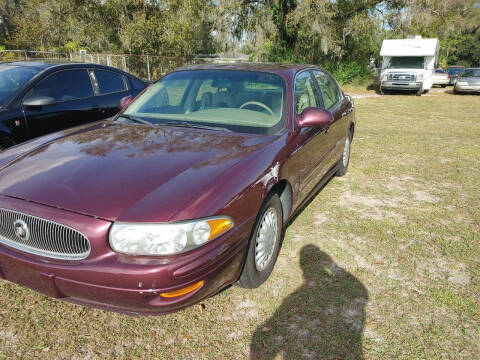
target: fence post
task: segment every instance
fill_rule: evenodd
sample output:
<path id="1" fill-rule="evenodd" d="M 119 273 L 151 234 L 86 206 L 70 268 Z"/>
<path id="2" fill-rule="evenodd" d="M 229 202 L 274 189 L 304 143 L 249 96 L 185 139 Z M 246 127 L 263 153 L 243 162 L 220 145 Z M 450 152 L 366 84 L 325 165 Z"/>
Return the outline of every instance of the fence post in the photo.
<path id="1" fill-rule="evenodd" d="M 110 55 L 107 55 L 106 60 L 107 58 L 107 66 L 110 66 Z"/>
<path id="2" fill-rule="evenodd" d="M 97 55 L 97 64 L 100 64 L 100 60 L 98 52 Z"/>
<path id="3" fill-rule="evenodd" d="M 27 51 L 24 51 L 25 59 L 25 60 L 29 60 L 28 59 Z"/>
<path id="4" fill-rule="evenodd" d="M 148 80 L 150 81 L 151 79 L 150 70 L 149 57 L 147 54 L 147 66 Z"/>
<path id="5" fill-rule="evenodd" d="M 126 58 L 125 54 L 123 57 L 124 69 L 124 71 L 127 71 Z"/>

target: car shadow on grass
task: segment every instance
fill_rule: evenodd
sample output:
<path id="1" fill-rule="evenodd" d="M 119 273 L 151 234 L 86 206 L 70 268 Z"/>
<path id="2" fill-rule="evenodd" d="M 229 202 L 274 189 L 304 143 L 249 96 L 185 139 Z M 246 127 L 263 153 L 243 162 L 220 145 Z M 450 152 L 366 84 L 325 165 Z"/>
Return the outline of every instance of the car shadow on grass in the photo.
<path id="1" fill-rule="evenodd" d="M 273 359 L 282 354 L 284 359 L 363 359 L 362 339 L 365 317 L 365 308 L 368 298 L 368 291 L 359 280 L 335 264 L 331 257 L 314 245 L 306 245 L 301 249 L 300 262 L 304 277 L 304 283 L 296 291 L 289 295 L 275 312 L 272 317 L 257 328 L 251 339 L 250 354 L 250 359 Z"/>

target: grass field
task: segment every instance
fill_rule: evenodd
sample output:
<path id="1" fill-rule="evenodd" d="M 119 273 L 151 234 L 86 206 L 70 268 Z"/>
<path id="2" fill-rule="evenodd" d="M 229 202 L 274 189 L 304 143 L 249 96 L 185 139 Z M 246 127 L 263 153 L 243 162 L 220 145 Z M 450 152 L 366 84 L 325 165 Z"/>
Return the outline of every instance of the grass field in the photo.
<path id="1" fill-rule="evenodd" d="M 199 305 L 175 314 L 159 317 L 130 317 L 58 302 L 10 283 L 0 281 L 0 358 L 84 359 L 97 358 L 124 359 L 240 359 L 249 357 L 263 359 L 472 359 L 480 356 L 480 96 L 461 96 L 435 91 L 429 96 L 407 96 L 369 97 L 356 100 L 357 126 L 349 171 L 345 178 L 333 178 L 287 229 L 283 247 L 271 278 L 260 288 L 254 291 L 233 287 Z"/>

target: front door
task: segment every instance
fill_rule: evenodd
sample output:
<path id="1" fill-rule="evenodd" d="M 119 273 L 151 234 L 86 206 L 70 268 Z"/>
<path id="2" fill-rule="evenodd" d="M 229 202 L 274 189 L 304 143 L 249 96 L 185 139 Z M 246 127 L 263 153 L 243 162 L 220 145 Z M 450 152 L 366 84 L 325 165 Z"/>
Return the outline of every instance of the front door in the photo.
<path id="1" fill-rule="evenodd" d="M 55 100 L 55 104 L 41 107 L 23 107 L 28 129 L 29 138 L 34 138 L 39 136 L 101 119 L 101 109 L 95 96 L 91 81 L 88 73 L 86 69 L 70 69 L 68 70 L 61 70 L 48 76 L 30 90 L 25 97 L 40 95 L 50 97 Z"/>
<path id="2" fill-rule="evenodd" d="M 296 159 L 297 168 L 294 171 L 297 176 L 297 180 L 299 196 L 297 197 L 297 201 L 301 201 L 313 190 L 315 186 L 327 171 L 326 156 L 328 152 L 331 135 L 327 128 L 310 127 L 296 130 L 297 151 L 293 155 Z M 300 116 L 305 108 L 312 107 L 323 108 L 323 103 L 314 79 L 311 72 L 308 70 L 298 74 L 295 80 L 294 104 L 296 116 Z"/>

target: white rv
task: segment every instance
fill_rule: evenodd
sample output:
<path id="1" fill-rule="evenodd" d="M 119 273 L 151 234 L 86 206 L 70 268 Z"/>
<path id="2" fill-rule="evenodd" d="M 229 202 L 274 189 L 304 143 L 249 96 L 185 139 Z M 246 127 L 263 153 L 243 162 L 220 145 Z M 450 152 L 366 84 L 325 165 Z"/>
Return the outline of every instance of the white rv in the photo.
<path id="1" fill-rule="evenodd" d="M 420 95 L 429 91 L 433 84 L 433 76 L 438 59 L 439 47 L 439 43 L 438 39 L 424 39 L 420 36 L 416 36 L 412 38 L 392 40 L 384 40 L 382 46 L 380 55 L 383 57 L 382 67 L 380 76 L 381 90 L 383 94 L 393 90 L 400 91 L 415 91 Z"/>

